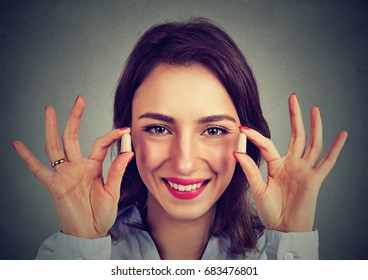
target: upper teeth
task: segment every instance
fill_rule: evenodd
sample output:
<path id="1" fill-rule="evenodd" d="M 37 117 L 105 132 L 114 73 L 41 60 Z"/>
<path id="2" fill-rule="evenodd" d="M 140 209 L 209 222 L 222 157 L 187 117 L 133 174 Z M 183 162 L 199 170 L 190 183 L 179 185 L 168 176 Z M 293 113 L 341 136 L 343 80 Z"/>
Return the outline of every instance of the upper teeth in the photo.
<path id="1" fill-rule="evenodd" d="M 169 181 L 168 180 L 169 185 L 173 188 L 180 191 L 190 191 L 200 188 L 202 184 L 201 183 L 188 185 L 182 185 L 173 183 Z"/>

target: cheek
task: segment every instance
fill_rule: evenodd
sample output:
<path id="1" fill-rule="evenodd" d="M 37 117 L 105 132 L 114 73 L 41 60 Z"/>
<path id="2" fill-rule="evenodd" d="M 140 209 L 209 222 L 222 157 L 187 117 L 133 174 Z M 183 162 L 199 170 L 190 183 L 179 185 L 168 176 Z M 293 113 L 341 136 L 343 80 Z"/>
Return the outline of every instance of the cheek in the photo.
<path id="1" fill-rule="evenodd" d="M 208 156 L 208 161 L 210 162 L 211 166 L 211 167 L 216 173 L 221 174 L 229 174 L 231 177 L 235 169 L 236 161 L 233 155 L 234 150 L 235 146 L 236 140 L 235 140 L 231 138 L 227 140 L 226 140 L 216 147 L 211 147 L 211 150 L 206 153 L 210 156 Z"/>
<path id="2" fill-rule="evenodd" d="M 158 145 L 155 143 L 146 139 L 140 135 L 136 135 L 132 134 L 132 140 L 134 148 L 137 166 L 140 173 L 141 177 L 145 177 L 148 171 L 153 171 L 160 168 L 165 159 L 164 157 L 168 153 L 166 150 L 164 145 Z"/>

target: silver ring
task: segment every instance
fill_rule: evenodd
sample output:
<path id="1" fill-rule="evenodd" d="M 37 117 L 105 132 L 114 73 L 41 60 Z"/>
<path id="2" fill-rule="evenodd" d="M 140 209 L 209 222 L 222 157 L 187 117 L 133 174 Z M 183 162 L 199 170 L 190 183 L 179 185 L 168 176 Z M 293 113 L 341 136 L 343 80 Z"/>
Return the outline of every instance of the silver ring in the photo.
<path id="1" fill-rule="evenodd" d="M 51 165 L 53 168 L 57 165 L 62 163 L 65 162 L 65 158 L 61 158 L 63 159 L 56 160 L 55 162 L 51 163 Z"/>

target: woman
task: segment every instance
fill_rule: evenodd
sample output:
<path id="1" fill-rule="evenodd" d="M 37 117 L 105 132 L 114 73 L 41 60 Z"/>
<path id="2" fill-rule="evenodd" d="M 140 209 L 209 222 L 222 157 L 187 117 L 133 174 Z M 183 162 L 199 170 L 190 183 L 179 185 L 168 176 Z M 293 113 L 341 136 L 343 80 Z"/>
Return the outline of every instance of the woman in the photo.
<path id="1" fill-rule="evenodd" d="M 347 132 L 340 133 L 323 159 L 318 161 L 322 150 L 322 125 L 318 106 L 311 109 L 311 140 L 306 148 L 306 135 L 296 94 L 292 94 L 289 99 L 291 138 L 287 154 L 282 158 L 270 139 L 269 127 L 263 117 L 256 83 L 251 70 L 240 50 L 229 36 L 212 22 L 204 19 L 195 19 L 187 22 L 164 24 L 152 27 L 139 40 L 127 61 L 116 92 L 114 111 L 114 130 L 96 140 L 88 158 L 83 158 L 78 141 L 78 132 L 85 104 L 82 97 L 77 98 L 69 116 L 63 135 L 63 150 L 60 146 L 55 111 L 52 107 L 46 107 L 46 153 L 55 170 L 51 171 L 39 162 L 20 141 L 13 141 L 14 147 L 36 177 L 46 186 L 54 200 L 61 222 L 62 231 L 47 239 L 39 250 L 38 258 L 59 259 L 69 258 L 118 259 L 225 259 L 251 258 L 255 259 L 318 258 L 318 237 L 313 225 L 318 192 L 322 182 L 332 168 L 346 140 Z M 109 147 L 126 134 L 131 134 L 134 153 L 129 151 L 120 153 L 110 165 L 106 182 L 102 179 L 102 164 Z M 235 151 L 240 132 L 247 136 L 247 154 Z M 268 178 L 264 181 L 258 168 L 262 157 L 267 162 Z"/>

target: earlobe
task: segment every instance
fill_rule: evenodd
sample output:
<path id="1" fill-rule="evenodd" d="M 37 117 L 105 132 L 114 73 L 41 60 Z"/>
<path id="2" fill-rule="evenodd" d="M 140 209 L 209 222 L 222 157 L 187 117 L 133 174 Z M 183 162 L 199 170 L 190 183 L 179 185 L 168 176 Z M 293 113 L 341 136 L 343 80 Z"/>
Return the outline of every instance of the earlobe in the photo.
<path id="1" fill-rule="evenodd" d="M 234 151 L 241 153 L 246 153 L 247 140 L 247 136 L 245 134 L 241 133 L 240 133 L 238 138 L 236 150 Z"/>

